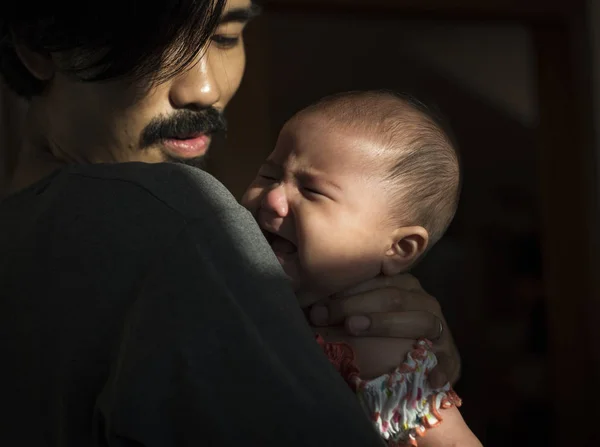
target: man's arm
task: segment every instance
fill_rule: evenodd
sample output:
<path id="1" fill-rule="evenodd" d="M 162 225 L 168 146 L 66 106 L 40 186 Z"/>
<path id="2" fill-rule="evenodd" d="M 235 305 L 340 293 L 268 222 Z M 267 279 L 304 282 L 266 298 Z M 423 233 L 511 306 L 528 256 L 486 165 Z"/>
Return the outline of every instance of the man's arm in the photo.
<path id="1" fill-rule="evenodd" d="M 381 442 L 351 391 L 331 366 L 315 341 L 291 290 L 266 242 L 250 216 L 241 211 L 232 216 L 215 210 L 206 219 L 191 221 L 159 258 L 140 288 L 139 295 L 127 321 L 110 378 L 98 399 L 95 422 L 97 445 L 111 446 L 274 445 L 298 446 L 343 445 L 378 446 Z"/>

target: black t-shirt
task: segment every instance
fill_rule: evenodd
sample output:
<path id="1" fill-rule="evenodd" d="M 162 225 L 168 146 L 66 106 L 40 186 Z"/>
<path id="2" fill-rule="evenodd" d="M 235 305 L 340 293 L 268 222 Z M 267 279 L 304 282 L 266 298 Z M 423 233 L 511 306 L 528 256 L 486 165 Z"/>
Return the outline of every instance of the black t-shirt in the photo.
<path id="1" fill-rule="evenodd" d="M 200 170 L 178 165 L 129 163 L 69 167 L 0 202 L 0 405 L 0 445 L 5 446 L 254 446 L 315 446 L 382 445 L 352 393 L 322 353 L 309 328 L 282 271 L 253 219 L 215 179 Z"/>

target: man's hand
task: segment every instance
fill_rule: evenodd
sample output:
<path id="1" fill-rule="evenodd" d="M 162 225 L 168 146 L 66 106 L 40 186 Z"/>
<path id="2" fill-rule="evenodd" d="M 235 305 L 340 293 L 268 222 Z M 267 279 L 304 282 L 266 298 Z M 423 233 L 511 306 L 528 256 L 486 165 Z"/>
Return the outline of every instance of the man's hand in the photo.
<path id="1" fill-rule="evenodd" d="M 344 325 L 348 334 L 359 337 L 386 337 L 412 339 L 427 338 L 433 342 L 433 349 L 438 359 L 438 365 L 430 375 L 431 386 L 440 387 L 449 381 L 454 384 L 460 375 L 460 360 L 459 355 L 437 300 L 425 292 L 416 278 L 408 274 L 402 274 L 394 277 L 381 276 L 332 297 L 324 303 L 317 304 L 311 308 L 309 314 L 311 323 L 316 326 Z"/>

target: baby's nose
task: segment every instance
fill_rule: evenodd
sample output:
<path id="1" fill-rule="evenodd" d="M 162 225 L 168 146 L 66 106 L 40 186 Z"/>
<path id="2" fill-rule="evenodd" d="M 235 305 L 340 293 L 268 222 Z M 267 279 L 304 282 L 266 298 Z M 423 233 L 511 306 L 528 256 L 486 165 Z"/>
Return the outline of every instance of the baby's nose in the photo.
<path id="1" fill-rule="evenodd" d="M 263 198 L 263 202 L 262 205 L 265 209 L 274 213 L 279 217 L 286 217 L 289 211 L 289 208 L 285 191 L 285 189 L 283 186 L 279 185 L 267 192 Z"/>

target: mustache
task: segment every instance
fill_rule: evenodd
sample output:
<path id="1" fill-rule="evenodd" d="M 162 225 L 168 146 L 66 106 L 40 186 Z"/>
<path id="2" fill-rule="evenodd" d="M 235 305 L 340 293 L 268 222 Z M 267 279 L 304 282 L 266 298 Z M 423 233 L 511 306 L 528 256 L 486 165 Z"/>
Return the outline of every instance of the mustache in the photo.
<path id="1" fill-rule="evenodd" d="M 227 129 L 227 123 L 223 113 L 211 107 L 199 111 L 183 110 L 179 111 L 174 114 L 167 117 L 158 117 L 153 119 L 144 129 L 140 138 L 140 148 L 143 149 L 167 139 L 186 139 L 201 134 L 211 135 L 221 133 L 226 133 Z"/>

